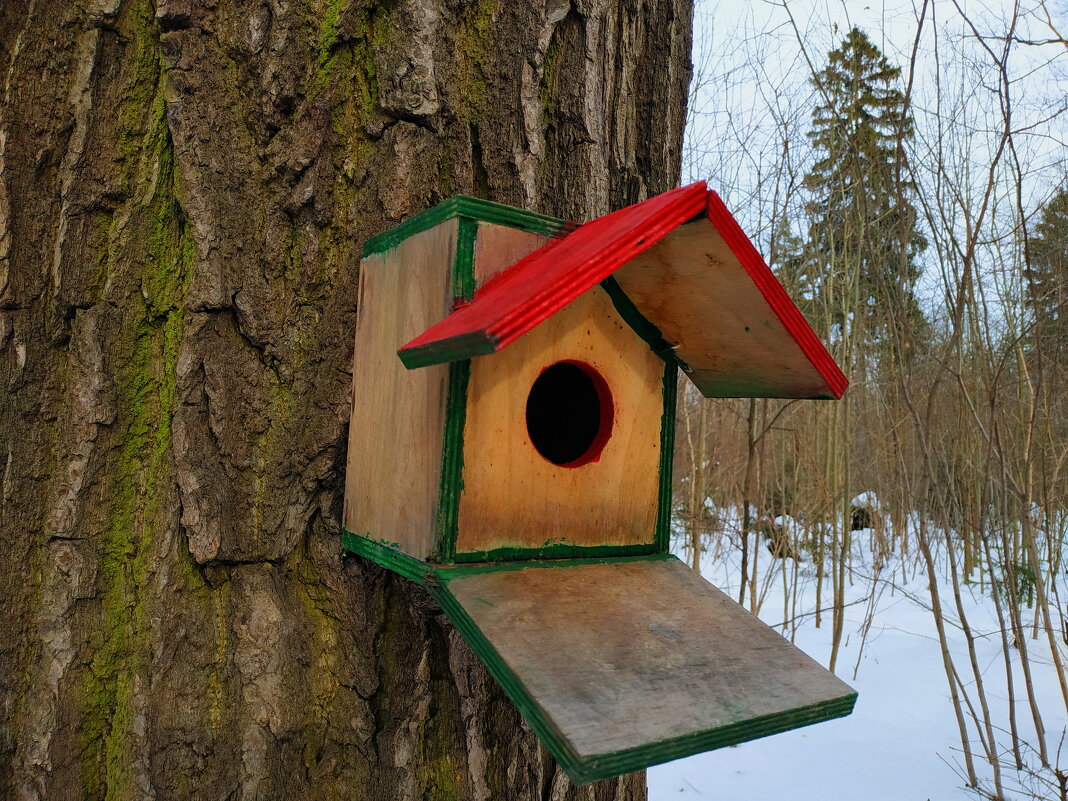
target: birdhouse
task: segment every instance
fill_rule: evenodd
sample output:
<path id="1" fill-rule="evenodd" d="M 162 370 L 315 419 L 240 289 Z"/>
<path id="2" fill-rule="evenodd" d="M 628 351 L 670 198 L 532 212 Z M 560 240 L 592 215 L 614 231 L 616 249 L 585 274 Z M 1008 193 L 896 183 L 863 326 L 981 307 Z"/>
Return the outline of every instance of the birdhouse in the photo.
<path id="1" fill-rule="evenodd" d="M 425 585 L 563 768 L 579 783 L 614 776 L 661 762 L 850 714 L 855 692 L 668 553 L 677 371 L 681 370 L 707 397 L 839 398 L 848 382 L 719 198 L 702 181 L 579 225 L 460 195 L 367 242 L 360 271 L 343 541 L 345 548 Z"/>

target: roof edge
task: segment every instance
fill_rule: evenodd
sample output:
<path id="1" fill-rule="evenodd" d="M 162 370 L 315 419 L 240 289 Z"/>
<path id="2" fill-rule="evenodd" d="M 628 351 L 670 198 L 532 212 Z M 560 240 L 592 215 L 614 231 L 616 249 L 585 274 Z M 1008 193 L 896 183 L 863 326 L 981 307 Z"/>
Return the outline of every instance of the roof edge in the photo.
<path id="1" fill-rule="evenodd" d="M 695 732 L 665 741 L 604 754 L 582 756 L 573 763 L 560 763 L 574 782 L 582 784 L 614 777 L 689 756 L 738 744 L 847 716 L 853 711 L 857 695 L 855 691 L 832 700 L 816 703 L 794 710 L 756 718 L 716 729 Z"/>
<path id="2" fill-rule="evenodd" d="M 425 345 L 397 350 L 397 354 L 407 369 L 415 369 L 436 364 L 449 363 L 476 356 L 491 354 L 499 348 L 498 342 L 492 335 L 480 332 L 473 333 L 435 341 Z"/>
<path id="3" fill-rule="evenodd" d="M 547 243 L 496 275 L 476 291 L 472 302 L 456 310 L 397 350 L 406 365 L 405 353 L 424 350 L 429 360 L 420 360 L 421 366 L 439 361 L 450 361 L 500 350 L 554 314 L 581 294 L 599 283 L 636 255 L 651 247 L 679 225 L 697 215 L 705 213 L 707 206 L 707 189 L 704 180 L 670 191 L 588 222 L 566 236 Z M 494 342 L 493 350 L 477 354 L 460 348 L 463 344 L 475 342 Z M 576 242 L 577 237 L 581 244 L 565 253 L 558 253 L 552 249 Z M 635 217 L 639 208 L 644 208 L 645 216 Z M 558 257 L 544 264 L 550 254 Z M 518 294 L 519 302 L 509 299 Z"/>

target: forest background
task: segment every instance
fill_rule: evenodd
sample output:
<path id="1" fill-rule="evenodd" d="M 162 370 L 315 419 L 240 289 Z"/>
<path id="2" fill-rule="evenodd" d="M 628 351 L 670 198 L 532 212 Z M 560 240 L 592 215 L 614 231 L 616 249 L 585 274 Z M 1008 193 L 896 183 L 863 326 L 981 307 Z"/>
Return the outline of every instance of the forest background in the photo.
<path id="1" fill-rule="evenodd" d="M 1068 798 L 1068 753 L 1063 722 L 1068 708 L 1068 605 L 1065 552 L 1068 527 L 1068 125 L 1068 8 L 1055 2 L 970 4 L 953 2 L 698 5 L 684 178 L 707 177 L 740 219 L 852 381 L 843 403 L 817 404 L 769 400 L 704 402 L 684 389 L 676 470 L 677 550 L 698 567 L 708 558 L 731 561 L 737 598 L 792 636 L 808 624 L 829 629 L 829 652 L 816 655 L 844 675 L 851 671 L 839 662 L 844 639 L 868 637 L 883 591 L 919 586 L 943 669 L 941 682 L 960 737 L 946 765 L 977 798 Z M 865 609 L 860 632 L 846 625 L 848 607 Z M 990 611 L 991 626 L 975 624 L 976 608 Z M 762 609 L 770 586 L 777 594 L 776 610 Z M 993 642 L 999 666 L 984 657 Z"/>

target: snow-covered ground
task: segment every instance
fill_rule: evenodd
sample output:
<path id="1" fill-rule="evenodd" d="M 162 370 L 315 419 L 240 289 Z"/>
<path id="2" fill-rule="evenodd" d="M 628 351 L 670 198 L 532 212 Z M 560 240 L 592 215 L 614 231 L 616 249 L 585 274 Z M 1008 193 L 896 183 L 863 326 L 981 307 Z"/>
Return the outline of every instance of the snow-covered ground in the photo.
<path id="1" fill-rule="evenodd" d="M 701 799 L 736 801 L 743 798 L 804 800 L 853 799 L 868 801 L 951 801 L 977 797 L 963 788 L 961 743 L 932 615 L 926 573 L 913 558 L 894 561 L 873 577 L 867 550 L 868 532 L 858 532 L 853 564 L 868 566 L 854 573 L 846 593 L 845 628 L 836 673 L 859 691 L 858 701 L 852 716 L 654 767 L 648 771 L 650 801 Z M 995 725 L 1008 728 L 1003 649 L 989 586 L 970 585 L 961 588 L 966 617 L 978 639 L 976 650 Z M 1028 641 L 1036 692 L 1053 760 L 1068 718 L 1048 649 L 1042 639 Z M 767 624 L 780 627 L 784 619 L 784 568 L 792 582 L 795 562 L 775 559 L 762 544 L 758 549 L 760 583 L 767 589 L 759 615 Z M 722 535 L 702 554 L 701 571 L 710 582 L 737 598 L 740 556 L 737 543 Z M 959 673 L 970 694 L 975 691 L 965 640 L 955 609 L 950 584 L 943 569 L 940 580 L 952 653 Z M 831 614 L 826 611 L 819 629 L 810 613 L 796 626 L 795 643 L 826 666 L 832 649 Z M 809 560 L 797 563 L 797 614 L 814 612 L 816 605 L 815 568 Z M 1018 723 L 1024 738 L 1035 741 L 1017 650 L 1012 650 Z M 989 778 L 990 768 L 977 756 L 975 764 L 981 778 Z M 980 753 L 974 722 L 968 721 L 974 751 Z M 1068 768 L 1068 741 L 1059 762 Z M 689 562 L 680 539 L 675 553 Z M 822 606 L 830 606 L 829 576 Z M 870 614 L 871 625 L 865 638 L 861 633 Z"/>

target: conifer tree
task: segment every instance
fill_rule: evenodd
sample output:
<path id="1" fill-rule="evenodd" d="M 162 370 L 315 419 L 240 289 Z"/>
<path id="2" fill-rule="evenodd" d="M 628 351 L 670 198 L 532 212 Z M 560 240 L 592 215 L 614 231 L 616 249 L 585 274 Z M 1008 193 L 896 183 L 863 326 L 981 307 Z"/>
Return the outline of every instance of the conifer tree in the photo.
<path id="1" fill-rule="evenodd" d="M 1068 361 L 1068 182 L 1053 195 L 1043 207 L 1028 248 L 1028 263 L 1024 271 L 1027 280 L 1026 301 L 1034 316 L 1034 341 L 1045 357 L 1061 364 Z"/>
<path id="2" fill-rule="evenodd" d="M 879 344 L 882 351 L 903 358 L 923 340 L 926 324 L 913 290 L 921 271 L 916 258 L 927 244 L 916 226 L 917 214 L 909 198 L 913 188 L 904 171 L 904 144 L 913 134 L 913 122 L 899 87 L 900 68 L 893 66 L 862 31 L 853 27 L 838 48 L 829 53 L 826 67 L 812 78 L 818 94 L 809 137 L 819 157 L 804 179 L 812 198 L 806 208 L 808 223 L 807 240 L 782 264 L 790 280 L 809 288 L 809 299 L 817 326 L 851 331 L 855 343 Z"/>

